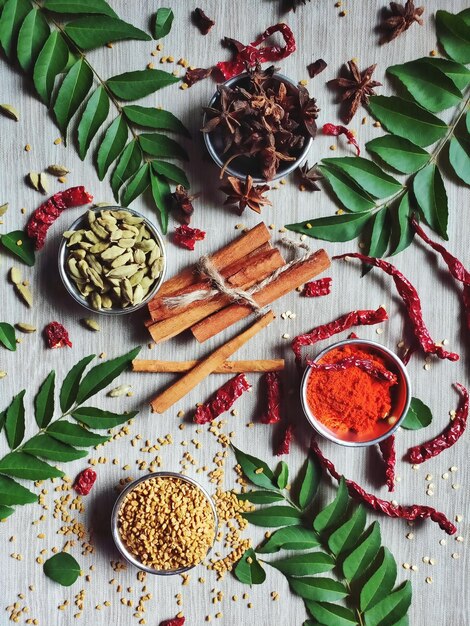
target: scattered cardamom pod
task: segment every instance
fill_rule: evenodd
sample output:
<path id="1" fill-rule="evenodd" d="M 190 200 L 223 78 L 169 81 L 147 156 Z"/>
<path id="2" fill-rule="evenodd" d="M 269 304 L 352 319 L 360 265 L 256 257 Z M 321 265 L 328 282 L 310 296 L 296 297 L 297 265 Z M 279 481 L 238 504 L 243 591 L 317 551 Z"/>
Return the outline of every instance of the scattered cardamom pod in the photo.
<path id="1" fill-rule="evenodd" d="M 39 174 L 36 172 L 32 171 L 27 174 L 27 181 L 36 191 L 40 191 L 39 184 Z"/>
<path id="2" fill-rule="evenodd" d="M 11 105 L 7 104 L 0 104 L 0 111 L 6 115 L 8 117 L 18 122 L 20 118 L 19 117 L 19 113 L 16 108 Z"/>
<path id="3" fill-rule="evenodd" d="M 1 370 L 0 373 L 0 379 L 2 379 L 6 377 L 7 376 L 7 372 L 3 370 Z"/>
<path id="4" fill-rule="evenodd" d="M 66 176 L 71 171 L 64 166 L 60 165 L 53 164 L 48 166 L 46 171 L 52 175 L 55 176 L 59 177 Z"/>
<path id="5" fill-rule="evenodd" d="M 26 333 L 33 333 L 37 331 L 36 327 L 26 323 L 16 323 L 15 326 L 19 331 Z"/>
<path id="6" fill-rule="evenodd" d="M 49 177 L 44 173 L 40 173 L 39 176 L 39 180 L 38 182 L 40 191 L 45 194 L 49 194 Z"/>
<path id="7" fill-rule="evenodd" d="M 24 284 L 18 283 L 19 284 L 15 284 L 15 288 L 23 301 L 24 301 L 27 306 L 31 308 L 33 305 L 33 297 L 29 287 L 25 286 Z"/>
<path id="8" fill-rule="evenodd" d="M 20 284 L 23 280 L 21 271 L 17 268 L 15 267 L 11 267 L 9 275 L 10 279 L 11 282 L 15 285 Z"/>
<path id="9" fill-rule="evenodd" d="M 8 209 L 9 203 L 5 203 L 1 205 L 0 206 L 0 217 L 4 215 L 7 211 Z"/>
<path id="10" fill-rule="evenodd" d="M 97 321 L 90 318 L 84 318 L 81 320 L 83 325 L 89 329 L 96 332 L 101 330 L 99 323 Z"/>
<path id="11" fill-rule="evenodd" d="M 123 384 L 116 387 L 109 391 L 107 395 L 110 397 L 119 397 L 125 395 L 130 392 L 131 388 L 132 388 L 131 385 Z"/>

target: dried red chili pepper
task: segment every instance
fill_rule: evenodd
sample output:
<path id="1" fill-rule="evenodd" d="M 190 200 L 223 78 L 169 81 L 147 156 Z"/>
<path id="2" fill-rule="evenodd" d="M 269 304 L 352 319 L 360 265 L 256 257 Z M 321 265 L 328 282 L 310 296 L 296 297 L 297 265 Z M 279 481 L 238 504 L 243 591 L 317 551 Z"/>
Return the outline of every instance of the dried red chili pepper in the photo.
<path id="1" fill-rule="evenodd" d="M 226 42 L 234 46 L 236 53 L 235 58 L 230 61 L 217 63 L 216 67 L 221 71 L 224 78 L 226 80 L 241 73 L 248 67 L 253 67 L 258 63 L 278 61 L 287 57 L 296 50 L 296 43 L 291 29 L 284 23 L 271 26 L 267 29 L 254 41 L 251 44 L 245 45 L 231 38 L 225 38 Z M 285 42 L 284 46 L 276 45 L 257 47 L 266 39 L 278 31 L 283 37 Z"/>
<path id="2" fill-rule="evenodd" d="M 30 216 L 27 226 L 27 235 L 34 241 L 36 250 L 41 249 L 44 245 L 47 232 L 50 226 L 59 216 L 64 209 L 83 205 L 89 203 L 93 200 L 93 196 L 87 192 L 83 186 L 79 186 L 65 190 L 54 195 L 36 209 Z"/>
<path id="3" fill-rule="evenodd" d="M 265 424 L 271 424 L 279 422 L 281 419 L 280 406 L 281 408 L 281 398 L 282 388 L 279 372 L 267 372 L 263 378 L 266 390 L 266 409 L 260 417 L 260 421 Z"/>
<path id="4" fill-rule="evenodd" d="M 282 435 L 276 450 L 275 453 L 276 456 L 286 455 L 290 453 L 290 446 L 293 434 L 294 426 L 290 423 L 286 422 L 284 425 Z"/>
<path id="5" fill-rule="evenodd" d="M 55 321 L 48 324 L 44 329 L 44 333 L 48 347 L 53 349 L 56 348 L 61 348 L 67 346 L 72 348 L 72 344 L 69 338 L 68 332 L 63 325 Z"/>
<path id="6" fill-rule="evenodd" d="M 219 388 L 212 399 L 208 403 L 198 406 L 194 417 L 194 421 L 199 424 L 204 424 L 210 422 L 223 413 L 229 410 L 237 398 L 241 396 L 243 392 L 249 390 L 251 386 L 244 374 L 239 374 L 227 382 Z"/>
<path id="7" fill-rule="evenodd" d="M 160 623 L 160 626 L 183 626 L 185 623 L 185 617 L 175 617 L 175 618 L 167 620 L 164 621 Z"/>
<path id="8" fill-rule="evenodd" d="M 439 358 L 454 361 L 459 360 L 459 355 L 445 350 L 441 345 L 437 345 L 432 339 L 423 319 L 420 299 L 416 289 L 406 277 L 393 265 L 381 259 L 374 258 L 358 253 L 348 253 L 333 257 L 333 259 L 357 258 L 366 263 L 377 267 L 392 277 L 398 292 L 404 303 L 410 320 L 412 324 L 414 335 L 419 342 L 423 350 L 427 354 L 436 354 Z"/>
<path id="9" fill-rule="evenodd" d="M 212 67 L 208 68 L 196 68 L 192 70 L 188 69 L 184 77 L 184 83 L 189 87 L 193 86 L 196 83 L 210 76 L 213 72 L 215 68 Z"/>
<path id="10" fill-rule="evenodd" d="M 356 155 L 359 156 L 361 151 L 358 143 L 354 135 L 354 133 L 344 126 L 340 125 L 336 125 L 329 123 L 323 125 L 322 131 L 324 135 L 337 136 L 344 134 L 348 140 L 348 142 L 354 146 L 356 150 Z"/>
<path id="11" fill-rule="evenodd" d="M 467 389 L 457 382 L 454 386 L 462 393 L 462 402 L 456 413 L 454 418 L 444 430 L 444 431 L 433 439 L 422 444 L 409 449 L 408 456 L 410 463 L 416 464 L 420 464 L 429 459 L 440 454 L 443 451 L 453 446 L 463 434 L 466 428 L 469 410 L 469 395 Z"/>
<path id="12" fill-rule="evenodd" d="M 330 337 L 354 326 L 365 325 L 372 325 L 380 323 L 388 319 L 386 311 L 382 306 L 376 310 L 357 310 L 346 314 L 329 323 L 317 327 L 308 333 L 303 334 L 295 337 L 292 343 L 292 348 L 295 355 L 297 363 L 301 364 L 301 347 L 312 345 L 319 341 Z"/>
<path id="13" fill-rule="evenodd" d="M 385 466 L 385 471 L 386 483 L 389 492 L 394 491 L 395 483 L 395 471 L 396 459 L 395 440 L 395 436 L 392 435 L 378 443 Z"/>
<path id="14" fill-rule="evenodd" d="M 92 488 L 96 480 L 97 476 L 96 472 L 90 468 L 87 468 L 80 473 L 75 479 L 74 488 L 77 493 L 81 495 L 88 495 Z"/>
<path id="15" fill-rule="evenodd" d="M 437 242 L 431 240 L 418 223 L 414 217 L 413 217 L 411 221 L 412 226 L 418 236 L 434 250 L 439 253 L 447 265 L 450 273 L 455 279 L 463 284 L 463 291 L 462 295 L 466 317 L 467 327 L 470 331 L 470 273 L 464 266 L 460 260 L 446 250 L 444 246 Z"/>
<path id="16" fill-rule="evenodd" d="M 327 277 L 320 279 L 305 283 L 302 295 L 306 297 L 319 297 L 329 295 L 331 291 L 332 278 Z"/>
<path id="17" fill-rule="evenodd" d="M 348 336 L 348 339 L 357 339 L 358 337 L 358 336 L 355 332 L 351 332 Z"/>
<path id="18" fill-rule="evenodd" d="M 203 231 L 196 228 L 192 228 L 187 225 L 182 225 L 176 228 L 173 238 L 174 243 L 180 246 L 189 250 L 194 250 L 195 245 L 196 241 L 200 240 L 204 240 L 206 233 Z"/>
<path id="19" fill-rule="evenodd" d="M 410 521 L 429 518 L 434 522 L 438 523 L 441 529 L 450 535 L 454 534 L 457 529 L 445 515 L 431 507 L 423 505 L 413 505 L 407 506 L 395 505 L 374 495 L 367 492 L 355 482 L 346 478 L 346 483 L 350 495 L 356 498 L 374 510 L 393 518 L 401 518 Z M 312 439 L 310 447 L 324 469 L 329 472 L 332 477 L 339 481 L 341 477 L 332 462 L 324 456 L 315 439 Z"/>
<path id="20" fill-rule="evenodd" d="M 393 373 L 385 369 L 381 369 L 375 366 L 371 360 L 358 358 L 353 356 L 349 356 L 333 363 L 320 363 L 307 359 L 308 365 L 313 369 L 331 371 L 339 371 L 344 370 L 350 367 L 356 367 L 367 373 L 371 376 L 381 380 L 385 380 L 391 382 L 393 385 L 398 383 L 397 376 Z"/>

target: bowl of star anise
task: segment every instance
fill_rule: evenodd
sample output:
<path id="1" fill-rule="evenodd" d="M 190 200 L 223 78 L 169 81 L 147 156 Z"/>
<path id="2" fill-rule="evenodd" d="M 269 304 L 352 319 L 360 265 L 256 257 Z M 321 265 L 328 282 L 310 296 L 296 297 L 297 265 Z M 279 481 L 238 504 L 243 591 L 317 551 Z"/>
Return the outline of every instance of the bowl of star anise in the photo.
<path id="1" fill-rule="evenodd" d="M 263 71 L 259 67 L 251 71 L 237 76 L 220 85 L 204 111 L 202 131 L 207 149 L 212 158 L 221 169 L 221 178 L 224 173 L 244 181 L 248 175 L 257 183 L 279 179 L 289 174 L 304 162 L 316 133 L 316 120 L 319 110 L 306 88 L 297 84 L 271 67 Z"/>

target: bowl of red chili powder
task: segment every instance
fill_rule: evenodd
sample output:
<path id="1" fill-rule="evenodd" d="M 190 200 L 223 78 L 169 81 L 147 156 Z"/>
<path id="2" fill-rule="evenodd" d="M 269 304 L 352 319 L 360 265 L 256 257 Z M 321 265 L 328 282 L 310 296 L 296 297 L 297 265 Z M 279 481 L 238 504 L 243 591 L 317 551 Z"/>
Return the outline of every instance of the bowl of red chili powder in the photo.
<path id="1" fill-rule="evenodd" d="M 301 400 L 306 417 L 316 431 L 328 439 L 345 446 L 365 446 L 377 443 L 391 435 L 399 426 L 408 411 L 411 398 L 409 377 L 402 361 L 392 352 L 378 343 L 366 340 L 352 339 L 336 343 L 319 353 L 314 360 L 310 361 L 302 379 L 301 392 Z"/>

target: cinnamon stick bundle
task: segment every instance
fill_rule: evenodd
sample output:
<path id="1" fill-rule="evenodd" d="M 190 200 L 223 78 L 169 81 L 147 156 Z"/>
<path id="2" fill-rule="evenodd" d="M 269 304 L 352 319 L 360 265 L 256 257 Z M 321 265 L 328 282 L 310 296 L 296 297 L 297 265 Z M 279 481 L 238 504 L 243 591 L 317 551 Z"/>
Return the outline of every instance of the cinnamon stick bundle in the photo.
<path id="1" fill-rule="evenodd" d="M 246 373 L 263 373 L 283 370 L 285 365 L 284 359 L 261 359 L 257 360 L 240 360 L 236 361 L 230 360 L 225 361 L 211 373 L 217 374 Z M 135 359 L 132 363 L 132 371 L 146 373 L 184 373 L 189 371 L 201 362 L 197 360 L 181 361 L 149 360 L 140 359 Z"/>

